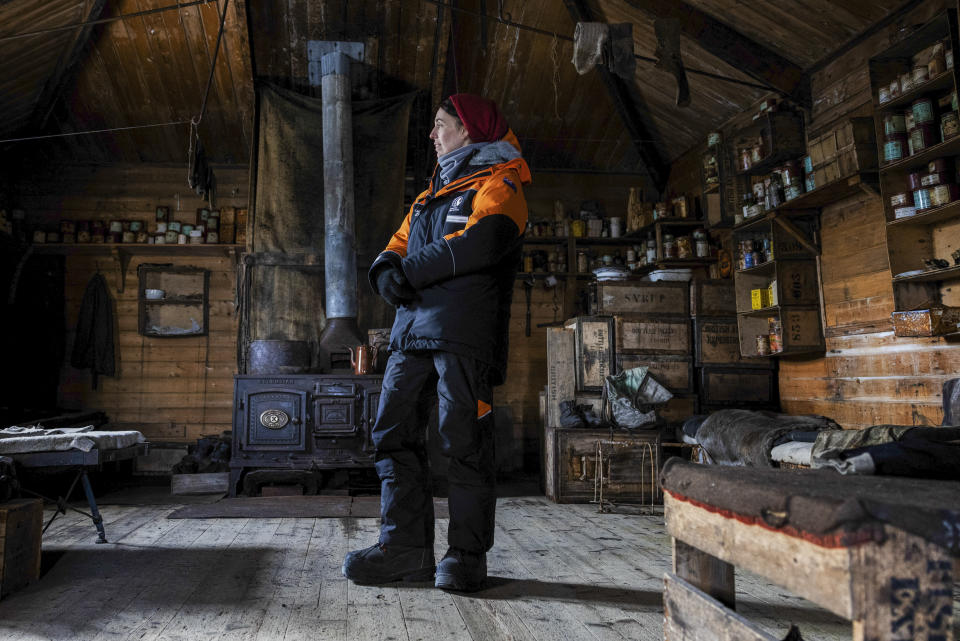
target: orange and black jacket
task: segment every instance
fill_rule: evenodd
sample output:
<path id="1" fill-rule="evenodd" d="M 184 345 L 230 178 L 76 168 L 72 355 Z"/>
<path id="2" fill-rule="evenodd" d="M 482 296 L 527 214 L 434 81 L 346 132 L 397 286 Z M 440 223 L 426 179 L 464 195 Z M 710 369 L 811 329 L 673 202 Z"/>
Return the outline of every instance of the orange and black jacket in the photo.
<path id="1" fill-rule="evenodd" d="M 391 351 L 442 350 L 470 356 L 490 365 L 495 373 L 492 384 L 502 384 L 506 370 L 508 326 L 514 279 L 517 271 L 528 213 L 522 186 L 531 182 L 530 168 L 519 155 L 519 145 L 513 133 L 509 131 L 503 139 L 480 149 L 471 156 L 458 177 L 440 187 L 439 168 L 435 171 L 429 188 L 418 196 L 402 224 L 370 268 L 369 277 L 375 292 L 377 274 L 387 263 L 399 267 L 417 291 L 417 299 L 408 305 L 398 307 L 391 334 Z"/>

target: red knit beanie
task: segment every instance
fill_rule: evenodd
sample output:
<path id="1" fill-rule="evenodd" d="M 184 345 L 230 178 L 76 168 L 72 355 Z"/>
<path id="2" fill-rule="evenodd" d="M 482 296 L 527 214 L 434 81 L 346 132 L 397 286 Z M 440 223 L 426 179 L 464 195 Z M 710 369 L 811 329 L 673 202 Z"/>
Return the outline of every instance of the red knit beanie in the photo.
<path id="1" fill-rule="evenodd" d="M 449 97 L 467 131 L 470 139 L 473 143 L 486 142 L 492 142 L 500 139 L 507 133 L 508 127 L 506 120 L 498 109 L 495 102 L 473 94 L 453 94 Z"/>

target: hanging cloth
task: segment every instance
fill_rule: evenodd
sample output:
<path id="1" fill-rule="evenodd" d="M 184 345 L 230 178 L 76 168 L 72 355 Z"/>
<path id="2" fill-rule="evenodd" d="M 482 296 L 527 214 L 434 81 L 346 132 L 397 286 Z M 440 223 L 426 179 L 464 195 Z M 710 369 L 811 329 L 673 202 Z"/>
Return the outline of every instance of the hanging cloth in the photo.
<path id="1" fill-rule="evenodd" d="M 203 144 L 198 135 L 196 125 L 191 122 L 190 143 L 189 150 L 188 185 L 202 198 L 210 203 L 211 207 L 215 207 L 216 189 L 216 182 L 213 170 L 206 158 Z"/>
<path id="2" fill-rule="evenodd" d="M 577 22 L 574 34 L 574 48 L 572 61 L 578 73 L 582 75 L 593 69 L 598 64 L 605 64 L 609 70 L 625 80 L 634 79 L 636 60 L 634 54 L 634 46 L 632 34 L 632 24 L 628 23 L 613 24 L 594 22 Z"/>
<path id="3" fill-rule="evenodd" d="M 654 27 L 657 40 L 657 48 L 655 54 L 657 60 L 656 67 L 672 74 L 675 78 L 677 85 L 676 105 L 682 107 L 690 105 L 690 95 L 688 83 L 680 52 L 680 22 L 676 19 L 654 20 Z"/>
<path id="4" fill-rule="evenodd" d="M 105 280 L 101 274 L 96 273 L 87 285 L 80 307 L 71 361 L 72 366 L 79 369 L 91 369 L 93 389 L 97 389 L 98 378 L 100 374 L 111 376 L 115 375 L 114 327 L 112 304 Z"/>

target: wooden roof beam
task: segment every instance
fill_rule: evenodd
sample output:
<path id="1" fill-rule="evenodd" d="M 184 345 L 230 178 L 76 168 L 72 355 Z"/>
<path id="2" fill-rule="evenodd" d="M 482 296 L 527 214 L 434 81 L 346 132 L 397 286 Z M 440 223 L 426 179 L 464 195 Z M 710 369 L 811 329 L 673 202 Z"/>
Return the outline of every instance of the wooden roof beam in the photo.
<path id="1" fill-rule="evenodd" d="M 700 10 L 680 0 L 665 2 L 661 0 L 625 0 L 627 4 L 653 19 L 676 19 L 680 21 L 682 33 L 701 48 L 717 58 L 806 107 L 811 107 L 811 98 L 809 77 L 799 66 Z"/>
<path id="2" fill-rule="evenodd" d="M 60 58 L 54 72 L 48 79 L 35 105 L 32 130 L 37 132 L 41 132 L 49 119 L 54 107 L 55 102 L 72 78 L 76 66 L 82 57 L 86 46 L 92 33 L 93 25 L 89 23 L 99 18 L 105 5 L 105 0 L 93 0 L 82 25 L 77 29 L 73 40 L 64 54 Z"/>
<path id="3" fill-rule="evenodd" d="M 650 132 L 641 112 L 644 106 L 642 98 L 637 91 L 633 91 L 625 81 L 611 72 L 606 65 L 599 65 L 595 68 L 601 75 L 616 109 L 622 120 L 638 153 L 645 170 L 658 192 L 663 192 L 669 172 L 669 168 L 652 142 L 655 138 Z M 585 0 L 564 0 L 564 4 L 575 22 L 592 22 L 593 17 Z"/>

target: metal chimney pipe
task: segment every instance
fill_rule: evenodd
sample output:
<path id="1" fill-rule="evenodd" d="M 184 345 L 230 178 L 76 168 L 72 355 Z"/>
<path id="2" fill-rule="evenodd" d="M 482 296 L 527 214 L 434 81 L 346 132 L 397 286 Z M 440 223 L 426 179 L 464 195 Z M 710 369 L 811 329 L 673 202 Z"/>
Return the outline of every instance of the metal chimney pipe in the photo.
<path id="1" fill-rule="evenodd" d="M 320 78 L 322 109 L 324 169 L 324 216 L 325 308 L 327 322 L 318 344 L 320 370 L 334 372 L 350 372 L 350 348 L 366 342 L 359 332 L 356 321 L 358 313 L 358 288 L 355 234 L 355 215 L 350 60 L 362 60 L 362 43 L 318 42 L 316 51 L 320 54 Z M 316 79 L 311 72 L 311 84 Z"/>
<path id="2" fill-rule="evenodd" d="M 324 190 L 326 313 L 328 320 L 339 318 L 356 318 L 358 313 L 355 235 L 355 215 L 351 101 L 350 59 L 341 51 L 332 51 L 321 58 L 321 72 L 324 172 Z"/>

